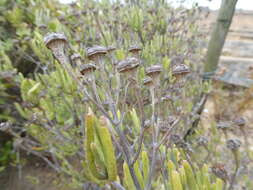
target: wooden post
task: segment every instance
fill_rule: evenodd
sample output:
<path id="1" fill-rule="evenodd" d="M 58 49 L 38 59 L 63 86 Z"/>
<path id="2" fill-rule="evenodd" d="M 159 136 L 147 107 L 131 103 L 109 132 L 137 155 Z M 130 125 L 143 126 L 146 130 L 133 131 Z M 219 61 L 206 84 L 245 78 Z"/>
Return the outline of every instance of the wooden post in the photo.
<path id="1" fill-rule="evenodd" d="M 222 0 L 221 6 L 219 12 L 218 17 L 209 42 L 208 47 L 206 58 L 206 62 L 205 64 L 204 71 L 206 74 L 210 74 L 214 73 L 217 68 L 220 56 L 221 55 L 225 40 L 230 27 L 235 10 L 236 5 L 238 0 Z"/>
<path id="2" fill-rule="evenodd" d="M 210 79 L 210 78 L 214 73 L 216 71 L 225 41 L 228 32 L 230 27 L 235 10 L 236 5 L 238 0 L 222 0 L 221 6 L 219 10 L 218 17 L 216 21 L 215 27 L 213 29 L 209 43 L 206 57 L 206 61 L 204 67 L 204 76 L 203 74 L 204 79 Z M 194 108 L 193 113 L 200 115 L 201 115 L 208 97 L 208 94 L 204 93 L 203 92 L 196 106 L 196 108 Z M 189 128 L 184 136 L 184 140 L 187 141 L 189 136 L 191 136 L 195 131 L 199 123 L 200 119 L 201 118 L 197 118 L 194 122 L 193 120 L 192 126 Z"/>

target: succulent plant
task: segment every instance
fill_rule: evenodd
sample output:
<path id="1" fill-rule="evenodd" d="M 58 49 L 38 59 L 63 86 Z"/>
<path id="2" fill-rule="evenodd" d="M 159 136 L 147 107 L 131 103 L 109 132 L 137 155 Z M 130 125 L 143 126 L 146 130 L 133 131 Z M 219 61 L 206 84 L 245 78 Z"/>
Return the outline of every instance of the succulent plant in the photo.
<path id="1" fill-rule="evenodd" d="M 40 72 L 30 75 L 20 76 L 22 103 L 15 103 L 16 108 L 27 123 L 24 127 L 28 135 L 21 140 L 19 130 L 15 134 L 20 148 L 41 157 L 47 164 L 60 173 L 62 178 L 67 178 L 66 183 L 72 182 L 69 186 L 80 188 L 100 189 L 105 188 L 111 189 L 116 188 L 129 190 L 138 189 L 170 189 L 174 190 L 179 189 L 185 190 L 192 189 L 222 190 L 223 182 L 208 172 L 208 164 L 220 158 L 221 146 L 219 135 L 215 128 L 209 129 L 198 128 L 196 136 L 200 134 L 211 131 L 208 144 L 209 157 L 203 159 L 201 147 L 194 147 L 191 140 L 186 142 L 183 138 L 186 130 L 192 125 L 193 111 L 197 105 L 196 99 L 208 85 L 202 83 L 201 79 L 193 72 L 188 81 L 190 85 L 182 86 L 184 98 L 180 94 L 175 92 L 176 86 L 173 82 L 173 76 L 185 78 L 186 74 L 200 66 L 202 56 L 195 41 L 200 33 L 195 23 L 197 17 L 194 9 L 185 12 L 180 8 L 174 9 L 165 1 L 158 3 L 154 1 L 140 1 L 137 6 L 133 0 L 122 4 L 117 2 L 91 1 L 86 0 L 77 2 L 74 6 L 65 5 L 60 7 L 56 2 L 40 1 L 28 6 L 34 8 L 29 18 L 19 17 L 19 12 L 26 12 L 24 7 L 15 2 L 15 6 L 5 6 L 13 7 L 8 15 L 9 22 L 16 36 L 20 35 L 19 39 L 7 40 L 4 44 L 4 52 L 11 52 L 10 58 L 17 57 L 13 49 L 26 53 L 21 56 L 32 60 Z M 9 62 L 2 54 L 2 45 L 0 51 L 0 61 Z M 45 44 L 42 36 L 49 31 L 56 31 L 45 37 Z M 79 83 L 87 77 L 93 79 L 87 83 Z M 141 46 L 131 46 L 128 50 L 129 44 L 141 44 Z M 111 47 L 107 44 L 115 44 L 117 48 Z M 86 56 L 82 59 L 80 55 L 84 55 L 86 46 Z M 207 144 L 202 138 L 201 145 Z M 48 48 L 52 51 L 53 55 L 49 54 Z M 173 55 L 181 59 L 174 60 Z M 54 61 L 53 56 L 61 63 Z M 95 113 L 89 111 L 90 106 Z M 20 27 L 24 22 L 26 27 Z M 8 46 L 8 41 L 14 42 Z M 92 46 L 98 43 L 102 46 Z M 213 172 L 218 178 L 223 178 Z M 5 19 L 6 15 L 0 14 Z M 22 30 L 27 27 L 28 31 Z M 181 71 L 177 70 L 180 65 Z M 195 150 L 193 155 L 191 149 Z"/>

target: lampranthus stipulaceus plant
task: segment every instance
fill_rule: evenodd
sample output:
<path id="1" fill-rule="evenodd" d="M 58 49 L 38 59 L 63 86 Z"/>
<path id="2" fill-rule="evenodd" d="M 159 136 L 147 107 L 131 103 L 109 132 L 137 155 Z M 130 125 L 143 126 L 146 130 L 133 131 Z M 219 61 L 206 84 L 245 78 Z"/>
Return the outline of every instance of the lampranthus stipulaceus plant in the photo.
<path id="1" fill-rule="evenodd" d="M 202 56 L 200 47 L 196 44 L 196 40 L 200 34 L 196 22 L 198 9 L 194 8 L 188 11 L 181 8 L 172 8 L 166 1 L 139 1 L 137 6 L 133 0 L 122 4 L 118 2 L 89 1 L 85 0 L 77 2 L 75 6 L 58 7 L 56 3 L 39 2 L 39 6 L 33 5 L 36 15 L 30 16 L 29 20 L 8 18 L 12 25 L 21 26 L 20 23 L 27 22 L 28 33 L 24 30 L 18 30 L 16 36 L 20 35 L 24 41 L 22 45 L 20 41 L 15 42 L 14 47 L 27 53 L 24 57 L 28 58 L 37 64 L 36 69 L 40 72 L 30 75 L 20 76 L 20 87 L 22 103 L 15 103 L 16 108 L 25 121 L 24 130 L 28 135 L 22 138 L 19 130 L 11 131 L 17 127 L 11 127 L 10 130 L 17 139 L 15 146 L 39 157 L 64 178 L 69 188 L 99 190 L 105 188 L 109 189 L 140 190 L 216 189 L 221 190 L 224 183 L 218 176 L 209 172 L 209 167 L 214 161 L 230 158 L 231 151 L 223 151 L 224 145 L 215 127 L 208 129 L 200 125 L 196 128 L 196 133 L 185 140 L 184 136 L 199 116 L 197 98 L 203 91 L 208 92 L 209 84 L 202 81 L 198 74 Z M 196 141 L 200 135 L 208 136 L 207 150 L 200 146 L 195 146 Z M 15 8 L 11 9 L 9 15 L 14 15 L 24 8 L 17 3 Z M 174 79 L 177 75 L 188 81 L 183 85 L 176 85 L 181 82 Z M 185 63 L 181 75 L 173 66 Z M 50 37 L 43 44 L 43 37 L 48 32 L 53 32 Z M 5 48 L 3 57 L 1 45 L 0 52 L 1 62 L 9 50 Z M 238 176 L 235 182 L 239 186 L 245 185 Z M 229 175 L 233 163 L 227 162 Z M 120 61 L 125 61 L 126 65 L 118 68 Z M 69 56 L 74 52 L 82 56 Z M 180 59 L 173 61 L 174 54 Z M 27 42 L 25 35 L 32 39 Z M 179 86 L 180 92 L 174 93 Z M 109 47 L 113 43 L 117 48 Z M 49 10 L 48 14 L 44 14 L 45 10 Z M 21 48 L 29 47 L 29 51 Z M 180 141 L 174 140 L 176 135 Z M 238 151 L 244 150 L 243 145 Z M 129 44 L 139 44 L 135 47 Z M 39 27 L 43 23 L 46 27 Z M 230 184 L 231 179 L 225 181 Z M 4 89 L 1 85 L 0 92 Z M 207 143 L 203 140 L 202 145 Z M 40 18 L 34 20 L 30 18 Z"/>

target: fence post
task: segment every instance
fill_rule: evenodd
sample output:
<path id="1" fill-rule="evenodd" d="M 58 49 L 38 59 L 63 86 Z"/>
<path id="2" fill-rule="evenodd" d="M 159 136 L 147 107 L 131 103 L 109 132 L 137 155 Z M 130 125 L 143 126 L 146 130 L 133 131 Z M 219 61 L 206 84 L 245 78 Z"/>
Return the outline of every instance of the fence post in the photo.
<path id="1" fill-rule="evenodd" d="M 221 7 L 220 7 L 218 15 L 215 26 L 214 26 L 208 46 L 206 57 L 206 60 L 204 68 L 204 72 L 206 73 L 210 73 L 212 74 L 217 68 L 219 60 L 225 41 L 228 32 L 230 27 L 235 10 L 236 5 L 238 0 L 222 0 Z"/>

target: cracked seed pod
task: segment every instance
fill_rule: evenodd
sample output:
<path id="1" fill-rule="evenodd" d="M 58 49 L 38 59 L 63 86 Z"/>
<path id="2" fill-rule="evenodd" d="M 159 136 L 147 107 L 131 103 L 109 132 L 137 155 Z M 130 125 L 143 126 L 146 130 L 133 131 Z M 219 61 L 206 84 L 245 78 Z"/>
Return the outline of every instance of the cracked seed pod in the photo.
<path id="1" fill-rule="evenodd" d="M 170 126 L 176 121 L 177 117 L 175 116 L 168 116 L 167 121 L 166 119 L 167 122 Z"/>
<path id="2" fill-rule="evenodd" d="M 151 87 L 155 86 L 154 85 L 153 81 L 151 77 L 147 77 L 143 79 L 143 85 L 150 88 Z"/>
<path id="3" fill-rule="evenodd" d="M 80 54 L 76 53 L 72 55 L 71 56 L 70 58 L 75 67 L 79 66 L 80 67 L 82 63 L 82 59 Z"/>
<path id="4" fill-rule="evenodd" d="M 166 120 L 161 120 L 163 119 L 158 118 L 158 122 L 157 120 L 158 124 L 159 127 L 161 132 L 164 133 L 169 130 L 169 126 L 167 124 Z"/>
<path id="5" fill-rule="evenodd" d="M 198 138 L 197 143 L 199 146 L 207 146 L 208 144 L 208 139 L 206 137 L 202 136 Z"/>
<path id="6" fill-rule="evenodd" d="M 88 75 L 95 71 L 97 69 L 95 65 L 91 63 L 87 64 L 85 64 L 81 65 L 80 72 L 82 75 Z"/>
<path id="7" fill-rule="evenodd" d="M 186 75 L 190 73 L 190 70 L 188 66 L 184 64 L 176 64 L 178 65 L 174 65 L 172 68 L 172 76 L 174 76 L 178 82 L 184 82 L 184 80 L 182 79 L 184 79 Z"/>
<path id="8" fill-rule="evenodd" d="M 246 125 L 246 122 L 244 118 L 242 117 L 238 117 L 240 118 L 236 118 L 233 122 L 236 126 L 243 127 Z"/>
<path id="9" fill-rule="evenodd" d="M 145 120 L 144 123 L 144 128 L 149 128 L 151 125 L 152 124 L 151 120 L 147 119 L 149 120 Z"/>
<path id="10" fill-rule="evenodd" d="M 155 85 L 158 86 L 159 86 L 160 73 L 162 72 L 162 66 L 160 65 L 153 65 L 147 68 L 146 69 L 146 75 L 152 78 L 154 82 Z"/>
<path id="11" fill-rule="evenodd" d="M 154 78 L 158 76 L 159 76 L 159 75 L 162 71 L 162 66 L 160 65 L 153 65 L 147 68 L 146 69 L 146 75 L 152 78 Z"/>
<path id="12" fill-rule="evenodd" d="M 175 145 L 179 148 L 183 148 L 182 149 L 188 152 L 194 152 L 190 144 L 186 142 L 182 141 L 181 141 Z"/>
<path id="13" fill-rule="evenodd" d="M 241 145 L 241 141 L 237 139 L 229 139 L 228 141 L 227 139 L 226 145 L 227 143 L 227 148 L 233 151 L 237 150 Z"/>
<path id="14" fill-rule="evenodd" d="M 218 122 L 216 127 L 218 128 L 216 129 L 227 130 L 231 128 L 231 123 L 230 122 L 226 122 L 220 121 L 222 122 Z"/>
<path id="15" fill-rule="evenodd" d="M 114 46 L 108 46 L 106 49 L 108 53 L 111 53 L 116 50 L 116 47 Z"/>
<path id="16" fill-rule="evenodd" d="M 171 136 L 171 141 L 175 144 L 177 144 L 183 141 L 181 137 L 179 135 L 175 134 L 174 134 L 172 135 Z"/>
<path id="17" fill-rule="evenodd" d="M 132 73 L 136 71 L 137 71 L 137 69 L 139 66 L 140 65 L 138 59 L 134 58 L 136 57 L 131 57 L 129 58 L 128 58 L 118 63 L 117 68 L 118 72 L 121 73 Z"/>
<path id="18" fill-rule="evenodd" d="M 88 59 L 89 59 L 96 62 L 96 61 L 102 57 L 104 57 L 105 56 L 107 52 L 107 48 L 106 48 L 102 46 L 92 46 L 94 47 L 87 48 L 87 55 Z"/>
<path id="19" fill-rule="evenodd" d="M 216 164 L 212 166 L 211 169 L 212 173 L 217 177 L 221 179 L 225 182 L 228 180 L 228 174 L 225 168 L 225 165 L 221 164 Z"/>
<path id="20" fill-rule="evenodd" d="M 141 47 L 137 45 L 133 45 L 132 47 L 131 45 L 128 51 L 133 54 L 134 57 L 139 58 L 140 52 L 142 49 Z"/>
<path id="21" fill-rule="evenodd" d="M 164 101 L 173 101 L 173 97 L 170 95 L 166 95 L 162 97 L 161 99 L 162 103 Z"/>
<path id="22" fill-rule="evenodd" d="M 0 123 L 0 131 L 6 132 L 7 133 L 12 127 L 11 123 L 9 122 L 4 122 Z"/>
<path id="23" fill-rule="evenodd" d="M 41 30 L 46 30 L 47 29 L 47 25 L 43 24 L 41 24 L 37 27 Z"/>
<path id="24" fill-rule="evenodd" d="M 65 35 L 61 33 L 50 33 L 44 37 L 44 42 L 47 48 L 51 50 L 54 56 L 59 62 L 63 64 L 68 62 L 65 53 L 65 49 L 67 45 L 67 39 Z"/>

